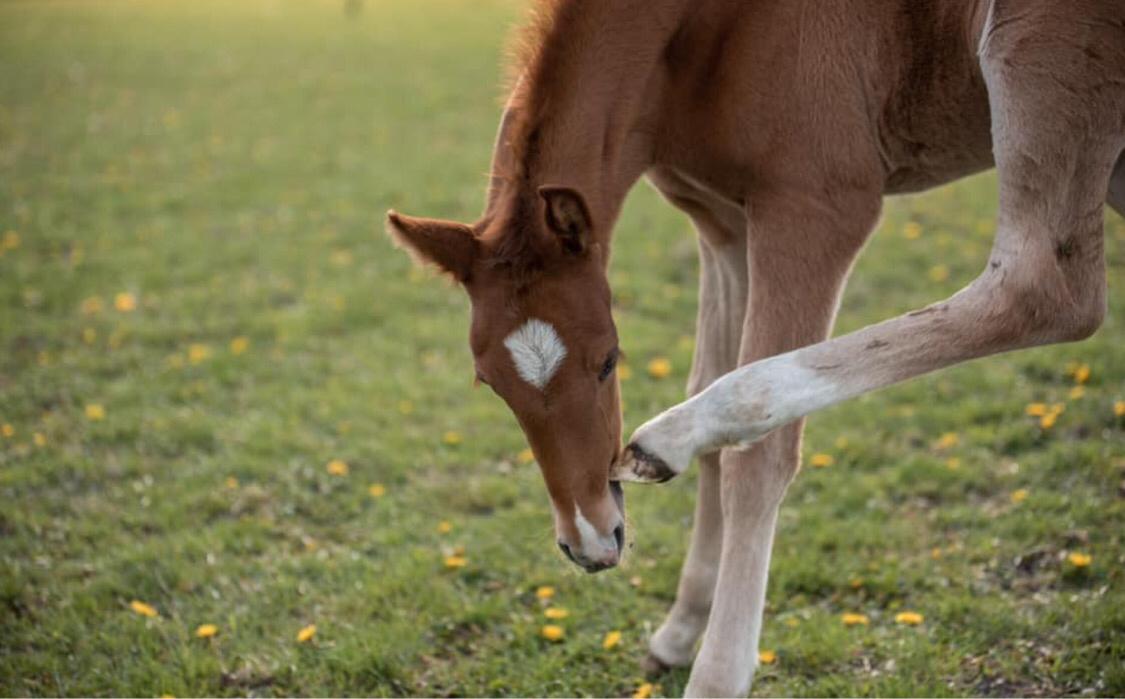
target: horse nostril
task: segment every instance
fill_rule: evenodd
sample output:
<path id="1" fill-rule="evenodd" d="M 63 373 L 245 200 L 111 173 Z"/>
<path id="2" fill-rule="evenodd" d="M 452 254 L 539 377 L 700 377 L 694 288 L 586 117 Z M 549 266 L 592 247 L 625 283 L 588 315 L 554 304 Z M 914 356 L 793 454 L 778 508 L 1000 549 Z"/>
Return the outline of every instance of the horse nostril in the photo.
<path id="1" fill-rule="evenodd" d="M 574 557 L 569 546 L 560 539 L 557 543 L 558 547 L 571 562 L 576 562 Z"/>
<path id="2" fill-rule="evenodd" d="M 619 553 L 623 550 L 625 534 L 624 525 L 623 522 L 615 528 L 613 532 L 617 544 L 617 548 Z"/>

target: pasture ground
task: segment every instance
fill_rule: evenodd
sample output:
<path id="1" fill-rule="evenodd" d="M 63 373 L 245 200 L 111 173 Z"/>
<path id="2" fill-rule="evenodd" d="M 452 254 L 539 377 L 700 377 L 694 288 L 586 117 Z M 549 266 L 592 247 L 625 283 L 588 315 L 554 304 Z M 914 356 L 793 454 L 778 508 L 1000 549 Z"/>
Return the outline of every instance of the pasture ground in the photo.
<path id="1" fill-rule="evenodd" d="M 622 569 L 591 577 L 575 571 L 555 551 L 545 493 L 512 417 L 486 389 L 472 391 L 465 296 L 446 282 L 415 270 L 381 235 L 385 209 L 468 220 L 479 213 L 498 108 L 501 45 L 520 4 L 507 0 L 370 1 L 352 17 L 335 1 L 188 2 L 51 0 L 0 5 L 0 695 L 630 695 L 638 688 L 646 638 L 671 601 L 691 522 L 694 474 L 662 487 L 627 487 L 631 550 Z M 1125 399 L 1125 220 L 1106 214 L 1111 314 L 1093 340 L 983 360 L 857 400 L 810 419 L 805 455 L 828 454 L 834 463 L 802 471 L 782 510 L 762 647 L 777 654 L 753 687 L 756 695 L 1125 695 L 1125 421 L 1114 404 Z M 697 257 L 687 221 L 641 184 L 620 221 L 612 274 L 617 318 L 631 376 L 624 382 L 627 430 L 680 398 L 692 347 Z M 936 300 L 964 285 L 984 266 L 992 232 L 995 180 L 987 174 L 919 197 L 893 199 L 849 286 L 837 328 L 841 333 Z M 565 640 L 545 641 L 539 586 L 555 587 Z M 1050 428 L 1024 413 L 1032 402 L 1066 406 Z M 681 670 L 659 680 L 655 693 L 676 696 L 688 676 Z M 645 365 L 658 356 L 670 360 L 671 376 L 653 379 Z M 895 622 L 904 610 L 923 615 L 919 626 Z M 844 613 L 865 614 L 868 623 L 845 627 Z M 602 638 L 616 629 L 622 641 L 607 651 Z M 298 643 L 298 630 L 315 623 L 315 636 Z M 195 637 L 203 623 L 218 627 L 211 638 Z M 150 605 L 155 617 L 134 611 L 133 600 Z M 445 567 L 462 546 L 463 568 Z M 1076 392 L 1075 367 L 1090 371 Z"/>

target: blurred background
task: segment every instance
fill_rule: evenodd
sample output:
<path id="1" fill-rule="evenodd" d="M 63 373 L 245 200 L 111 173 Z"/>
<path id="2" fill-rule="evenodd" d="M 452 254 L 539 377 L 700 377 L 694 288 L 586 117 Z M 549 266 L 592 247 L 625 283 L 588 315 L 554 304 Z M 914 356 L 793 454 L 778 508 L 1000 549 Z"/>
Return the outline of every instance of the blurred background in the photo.
<path id="1" fill-rule="evenodd" d="M 694 473 L 665 486 L 626 489 L 631 549 L 622 568 L 593 577 L 578 573 L 555 552 L 546 494 L 513 417 L 488 390 L 472 390 L 466 297 L 446 281 L 414 268 L 382 235 L 385 210 L 471 221 L 480 213 L 500 102 L 504 39 L 526 4 L 516 0 L 11 1 L 0 4 L 0 689 L 4 695 L 676 695 L 687 678 L 682 670 L 650 683 L 639 673 L 646 640 L 672 600 L 694 501 Z M 804 467 L 783 509 L 772 569 L 757 695 L 1120 695 L 1125 693 L 1125 220 L 1106 213 L 1111 313 L 1091 341 L 991 358 L 872 395 L 811 418 Z M 697 277 L 695 243 L 687 221 L 641 183 L 620 220 L 611 277 L 622 344 L 626 431 L 681 398 L 692 351 Z M 848 288 L 837 331 L 848 331 L 942 298 L 970 281 L 984 265 L 993 232 L 995 182 L 989 173 L 922 196 L 893 199 Z"/>

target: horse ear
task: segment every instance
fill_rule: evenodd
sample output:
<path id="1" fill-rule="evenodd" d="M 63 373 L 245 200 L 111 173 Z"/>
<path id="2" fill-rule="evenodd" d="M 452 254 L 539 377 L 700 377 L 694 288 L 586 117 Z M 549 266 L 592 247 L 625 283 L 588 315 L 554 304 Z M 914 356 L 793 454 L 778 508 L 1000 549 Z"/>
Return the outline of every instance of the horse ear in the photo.
<path id="1" fill-rule="evenodd" d="M 565 251 L 575 255 L 584 253 L 589 246 L 592 233 L 592 219 L 582 194 L 573 188 L 554 186 L 542 186 L 537 190 L 545 203 L 545 215 L 548 228 L 556 235 Z"/>
<path id="2" fill-rule="evenodd" d="M 398 245 L 406 250 L 418 262 L 435 266 L 463 284 L 468 282 L 478 245 L 476 238 L 471 227 L 457 222 L 411 217 L 390 210 L 387 215 L 387 232 Z"/>

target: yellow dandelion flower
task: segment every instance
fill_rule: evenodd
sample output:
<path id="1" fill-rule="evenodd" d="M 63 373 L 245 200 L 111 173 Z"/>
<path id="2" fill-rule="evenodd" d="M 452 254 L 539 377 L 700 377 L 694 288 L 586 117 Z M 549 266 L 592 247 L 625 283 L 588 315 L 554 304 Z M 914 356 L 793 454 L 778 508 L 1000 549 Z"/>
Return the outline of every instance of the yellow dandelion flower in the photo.
<path id="1" fill-rule="evenodd" d="M 462 436 L 459 432 L 452 430 L 445 432 L 442 437 L 442 442 L 447 445 L 454 446 L 461 444 L 463 440 Z"/>
<path id="2" fill-rule="evenodd" d="M 1028 404 L 1025 409 L 1025 414 L 1034 417 L 1041 417 L 1049 413 L 1049 408 L 1045 403 L 1037 402 Z"/>
<path id="3" fill-rule="evenodd" d="M 790 628 L 794 628 L 800 625 L 800 620 L 796 617 L 790 617 L 785 619 L 783 623 Z"/>
<path id="4" fill-rule="evenodd" d="M 654 684 L 646 682 L 638 686 L 632 695 L 633 699 L 651 699 L 654 688 Z"/>
<path id="5" fill-rule="evenodd" d="M 916 240 L 922 235 L 922 227 L 917 222 L 911 221 L 903 225 L 902 236 L 908 240 Z"/>
<path id="6" fill-rule="evenodd" d="M 46 436 L 39 432 L 35 432 L 33 435 L 33 443 L 38 447 L 44 447 L 46 444 Z"/>
<path id="7" fill-rule="evenodd" d="M 852 578 L 849 582 L 850 587 L 854 589 L 861 588 L 864 584 L 864 580 L 859 577 L 855 577 L 857 578 Z"/>
<path id="8" fill-rule="evenodd" d="M 453 525 L 448 521 L 444 520 L 438 523 L 437 528 L 438 533 L 443 534 L 447 534 L 453 531 Z"/>
<path id="9" fill-rule="evenodd" d="M 1075 568 L 1084 568 L 1090 566 L 1093 559 L 1091 555 L 1079 552 L 1073 552 L 1068 555 L 1067 559 Z"/>
<path id="10" fill-rule="evenodd" d="M 224 482 L 225 487 L 232 490 L 238 488 L 240 484 L 238 478 L 231 476 L 227 476 Z"/>
<path id="11" fill-rule="evenodd" d="M 106 415 L 105 407 L 100 404 L 93 403 L 85 405 L 85 414 L 87 418 L 92 421 L 99 421 L 104 419 Z"/>
<path id="12" fill-rule="evenodd" d="M 412 402 L 408 400 L 400 400 L 398 404 L 398 410 L 400 413 L 405 415 L 413 413 L 414 409 L 414 406 Z"/>
<path id="13" fill-rule="evenodd" d="M 632 368 L 627 364 L 618 364 L 616 371 L 620 381 L 627 381 L 631 379 L 633 375 Z"/>
<path id="14" fill-rule="evenodd" d="M 1085 387 L 1081 385 L 1076 385 L 1071 388 L 1068 392 L 1068 398 L 1071 400 L 1077 400 L 1082 398 L 1085 394 Z"/>
<path id="15" fill-rule="evenodd" d="M 218 633 L 218 627 L 213 624 L 203 624 L 198 626 L 195 632 L 196 637 L 201 638 L 210 638 L 214 636 Z"/>
<path id="16" fill-rule="evenodd" d="M 648 363 L 647 368 L 648 374 L 655 379 L 662 379 L 667 377 L 671 374 L 672 368 L 671 362 L 667 359 L 662 357 L 658 357 L 653 359 Z"/>
<path id="17" fill-rule="evenodd" d="M 849 439 L 845 436 L 840 436 L 835 439 L 834 444 L 836 448 L 841 450 L 846 449 L 849 445 Z"/>
<path id="18" fill-rule="evenodd" d="M 1039 423 L 1040 427 L 1045 430 L 1052 428 L 1057 423 L 1058 413 L 1052 411 L 1040 418 Z"/>
<path id="19" fill-rule="evenodd" d="M 913 626 L 921 624 L 924 620 L 923 614 L 911 611 L 904 611 L 896 614 L 895 619 L 896 623 Z"/>
<path id="20" fill-rule="evenodd" d="M 946 460 L 946 465 L 948 469 L 953 470 L 957 470 L 961 467 L 961 462 L 960 458 L 956 457 L 951 457 Z"/>
<path id="21" fill-rule="evenodd" d="M 1021 503 L 1026 500 L 1029 495 L 1029 490 L 1021 488 L 1016 490 L 1011 493 L 1010 498 L 1011 502 L 1017 504 Z"/>
<path id="22" fill-rule="evenodd" d="M 339 476 L 347 476 L 349 472 L 349 467 L 347 463 L 340 459 L 332 459 L 326 464 L 325 469 L 330 475 Z"/>
<path id="23" fill-rule="evenodd" d="M 548 600 L 555 596 L 556 591 L 554 587 L 550 586 L 541 586 L 536 589 L 535 595 L 539 600 Z"/>
<path id="24" fill-rule="evenodd" d="M 97 337 L 97 331 L 93 328 L 89 327 L 85 327 L 82 331 L 82 339 L 84 343 L 88 345 L 92 345 L 96 341 Z"/>
<path id="25" fill-rule="evenodd" d="M 858 613 L 849 613 L 851 612 L 842 614 L 841 619 L 842 622 L 845 626 L 868 625 L 870 621 L 866 615 Z"/>
<path id="26" fill-rule="evenodd" d="M 188 352 L 188 361 L 192 364 L 197 364 L 201 363 L 209 358 L 211 354 L 211 350 L 207 345 L 200 343 L 193 343 L 189 345 Z"/>
<path id="27" fill-rule="evenodd" d="M 1125 416 L 1125 400 L 1119 400 L 1114 403 L 1114 415 L 1117 417 L 1121 417 Z"/>
<path id="28" fill-rule="evenodd" d="M 134 311 L 137 306 L 137 299 L 132 293 L 126 292 L 120 292 L 115 295 L 114 300 L 114 306 L 117 311 L 125 313 Z"/>
<path id="29" fill-rule="evenodd" d="M 1089 380 L 1091 374 L 1091 370 L 1088 364 L 1083 363 L 1076 367 L 1073 373 L 1073 377 L 1076 383 L 1083 384 Z"/>
<path id="30" fill-rule="evenodd" d="M 159 615 L 158 611 L 152 606 L 144 602 L 137 600 L 130 601 L 130 608 L 136 613 L 140 615 L 152 618 L 158 617 Z"/>
<path id="31" fill-rule="evenodd" d="M 620 643 L 623 634 L 619 631 L 615 630 L 607 633 L 603 640 L 602 646 L 604 650 L 610 650 L 615 647 Z"/>
<path id="32" fill-rule="evenodd" d="M 516 458 L 518 463 L 525 465 L 533 462 L 535 459 L 533 451 L 529 448 L 525 448 L 518 453 Z"/>
<path id="33" fill-rule="evenodd" d="M 467 565 L 468 561 L 466 557 L 459 555 L 451 555 L 445 557 L 443 561 L 446 568 L 453 569 L 463 568 Z"/>
<path id="34" fill-rule="evenodd" d="M 371 497 L 378 498 L 383 497 L 386 493 L 386 489 L 384 485 L 379 483 L 369 485 L 368 491 Z"/>
<path id="35" fill-rule="evenodd" d="M 0 435 L 6 438 L 12 438 L 15 434 L 15 430 L 13 426 L 7 422 L 0 426 Z"/>
<path id="36" fill-rule="evenodd" d="M 313 639 L 313 638 L 317 632 L 317 627 L 315 624 L 311 624 L 300 629 L 296 636 L 297 643 L 306 643 Z"/>
<path id="37" fill-rule="evenodd" d="M 541 636 L 550 641 L 556 642 L 562 640 L 565 635 L 565 631 L 561 626 L 548 624 L 550 625 L 544 625 L 541 630 Z"/>
<path id="38" fill-rule="evenodd" d="M 815 453 L 810 459 L 810 465 L 814 468 L 823 468 L 831 466 L 834 464 L 835 460 L 832 455 L 825 453 Z"/>
<path id="39" fill-rule="evenodd" d="M 760 650 L 758 656 L 759 662 L 766 665 L 775 663 L 777 659 L 776 651 L 768 650 Z"/>
<path id="40" fill-rule="evenodd" d="M 21 241 L 20 236 L 15 230 L 7 230 L 5 233 L 0 245 L 4 250 L 10 250 L 18 248 Z"/>
<path id="41" fill-rule="evenodd" d="M 231 340 L 229 344 L 229 349 L 232 354 L 236 355 L 240 355 L 244 353 L 248 350 L 250 343 L 249 339 L 243 336 L 239 336 Z"/>
<path id="42" fill-rule="evenodd" d="M 936 441 L 934 445 L 936 449 L 942 450 L 951 448 L 955 446 L 959 443 L 959 435 L 953 431 L 945 433 Z"/>
<path id="43" fill-rule="evenodd" d="M 101 312 L 104 308 L 103 300 L 97 296 L 93 296 L 87 298 L 82 301 L 80 309 L 84 315 L 93 315 Z"/>
<path id="44" fill-rule="evenodd" d="M 940 559 L 943 554 L 941 547 L 935 547 L 931 549 L 930 555 L 931 559 L 936 560 Z"/>
<path id="45" fill-rule="evenodd" d="M 549 607 L 544 610 L 544 616 L 549 619 L 554 620 L 559 620 L 569 617 L 569 612 L 567 609 L 558 607 Z"/>
<path id="46" fill-rule="evenodd" d="M 947 280 L 950 274 L 948 266 L 939 264 L 930 268 L 928 275 L 931 280 L 937 282 L 941 282 Z"/>

